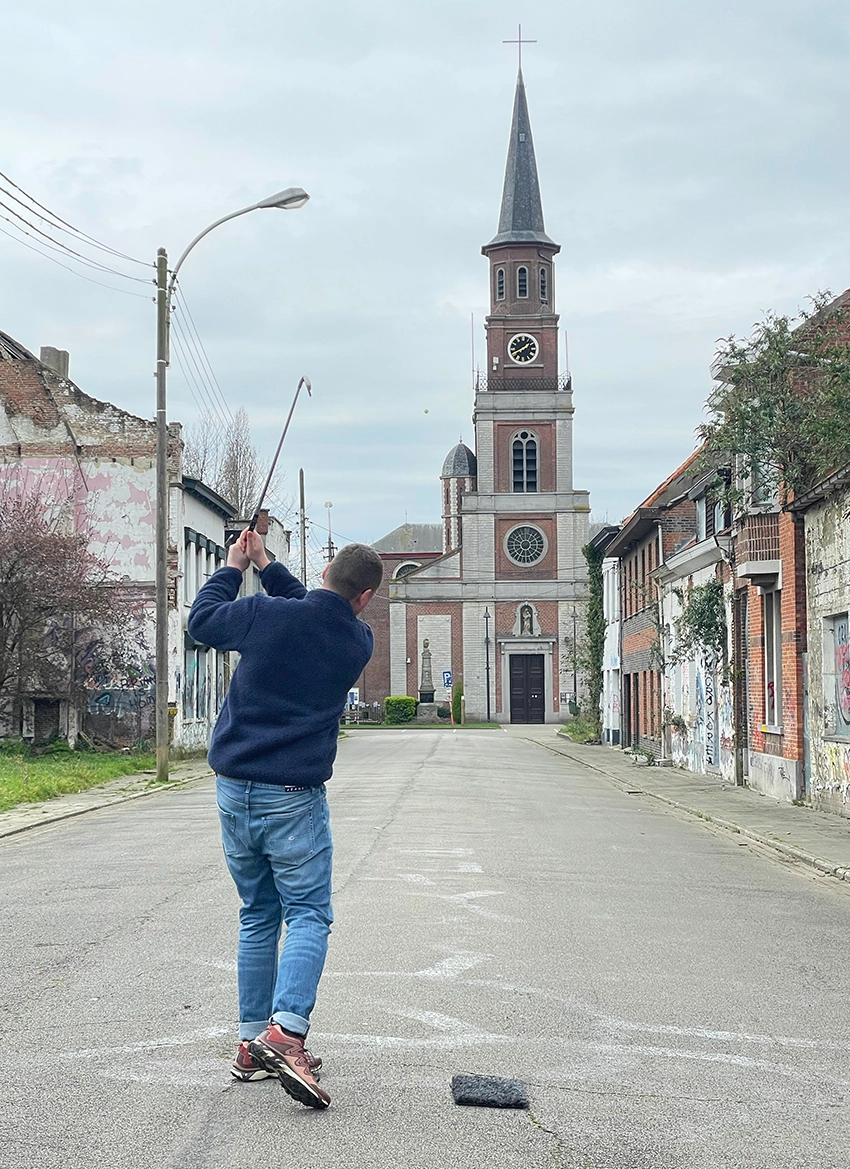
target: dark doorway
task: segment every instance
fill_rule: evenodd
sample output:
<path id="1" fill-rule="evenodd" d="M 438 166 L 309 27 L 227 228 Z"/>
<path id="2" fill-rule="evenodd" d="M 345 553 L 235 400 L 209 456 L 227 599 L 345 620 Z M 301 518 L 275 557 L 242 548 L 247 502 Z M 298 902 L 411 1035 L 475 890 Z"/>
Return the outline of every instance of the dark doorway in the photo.
<path id="1" fill-rule="evenodd" d="M 34 703 L 34 730 L 33 743 L 42 744 L 58 739 L 60 730 L 60 705 L 58 701 L 35 698 Z"/>
<path id="2" fill-rule="evenodd" d="M 526 655 L 513 653 L 510 657 L 510 718 L 512 723 L 545 723 L 545 687 L 544 658 L 542 654 Z"/>

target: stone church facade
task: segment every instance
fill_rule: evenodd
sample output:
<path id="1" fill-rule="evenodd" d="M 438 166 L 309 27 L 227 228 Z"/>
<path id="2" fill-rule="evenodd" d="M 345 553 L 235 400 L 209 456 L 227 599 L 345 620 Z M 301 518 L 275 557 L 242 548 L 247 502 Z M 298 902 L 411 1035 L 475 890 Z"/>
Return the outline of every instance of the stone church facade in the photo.
<path id="1" fill-rule="evenodd" d="M 536 723 L 565 721 L 577 686 L 575 631 L 583 629 L 588 585 L 582 549 L 588 540 L 589 495 L 573 488 L 573 397 L 570 373 L 558 371 L 559 318 L 555 310 L 554 258 L 561 248 L 545 233 L 537 171 L 522 73 L 518 77 L 498 232 L 482 249 L 489 268 L 490 312 L 486 320 L 487 372 L 478 379 L 474 407 L 475 453 L 460 442 L 447 456 L 442 470 L 443 554 L 397 575 L 389 564 L 387 619 L 375 633 L 388 662 L 389 693 L 418 696 L 423 649 L 428 640 L 437 700 L 443 698 L 443 671 L 463 680 L 467 719 L 507 722 Z"/>

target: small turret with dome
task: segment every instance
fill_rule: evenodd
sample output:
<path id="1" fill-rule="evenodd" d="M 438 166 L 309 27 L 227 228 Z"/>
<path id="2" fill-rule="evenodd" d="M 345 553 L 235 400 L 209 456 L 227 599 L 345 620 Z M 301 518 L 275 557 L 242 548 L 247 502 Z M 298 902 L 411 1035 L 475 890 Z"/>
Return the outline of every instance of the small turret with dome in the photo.
<path id="1" fill-rule="evenodd" d="M 476 490 L 477 463 L 476 457 L 472 450 L 465 445 L 461 439 L 446 456 L 441 473 L 444 535 L 444 552 L 448 552 L 460 547 L 462 542 L 462 523 L 461 514 L 463 493 Z"/>

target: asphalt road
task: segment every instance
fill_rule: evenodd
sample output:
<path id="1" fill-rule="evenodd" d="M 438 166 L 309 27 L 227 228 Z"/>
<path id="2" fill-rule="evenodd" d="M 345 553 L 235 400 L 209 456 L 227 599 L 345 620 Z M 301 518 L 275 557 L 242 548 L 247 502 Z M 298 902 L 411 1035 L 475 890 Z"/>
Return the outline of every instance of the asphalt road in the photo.
<path id="1" fill-rule="evenodd" d="M 414 1169 L 776 1169 L 846 1169 L 848 1161 L 850 894 L 845 884 L 822 877 L 623 791 L 510 732 L 356 732 L 342 744 L 330 791 L 336 843 L 336 930 L 309 1046 L 324 1058 L 333 1107 L 322 1114 L 294 1104 L 273 1080 L 244 1085 L 229 1081 L 235 1007 L 235 896 L 221 858 L 212 786 L 208 781 L 49 826 L 0 842 L 2 921 L 0 1165 L 13 1167 L 205 1169 L 289 1164 Z M 525 1078 L 533 1101 L 530 1112 L 459 1108 L 450 1101 L 449 1079 L 457 1071 Z"/>

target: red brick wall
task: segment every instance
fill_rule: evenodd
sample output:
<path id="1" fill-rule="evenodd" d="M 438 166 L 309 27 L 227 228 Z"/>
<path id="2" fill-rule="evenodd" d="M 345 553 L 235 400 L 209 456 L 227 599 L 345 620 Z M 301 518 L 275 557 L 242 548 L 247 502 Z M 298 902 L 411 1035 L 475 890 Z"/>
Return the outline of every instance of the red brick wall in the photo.
<path id="1" fill-rule="evenodd" d="M 494 478 L 496 492 L 510 493 L 513 489 L 512 462 L 512 447 L 511 440 L 516 431 L 531 430 L 538 437 L 538 485 L 540 491 L 555 491 L 556 483 L 555 428 L 553 422 L 548 422 L 519 420 L 515 421 L 498 422 L 494 426 Z"/>
<path id="2" fill-rule="evenodd" d="M 749 703 L 750 747 L 755 751 L 795 760 L 803 759 L 803 710 L 802 655 L 806 650 L 805 548 L 802 524 L 797 524 L 787 512 L 778 515 L 778 548 L 782 566 L 781 614 L 782 646 L 782 735 L 767 733 L 759 729 L 765 722 L 764 616 L 763 598 L 758 588 L 750 586 L 748 611 L 749 615 Z"/>
<path id="3" fill-rule="evenodd" d="M 389 584 L 400 565 L 413 561 L 425 564 L 437 558 L 441 552 L 427 553 L 387 553 L 380 555 L 384 565 L 384 575 L 381 586 L 365 612 L 364 618 L 373 630 L 374 640 L 374 650 L 372 658 L 356 683 L 360 690 L 360 697 L 363 702 L 383 701 L 390 693 L 390 633 L 389 610 Z"/>

